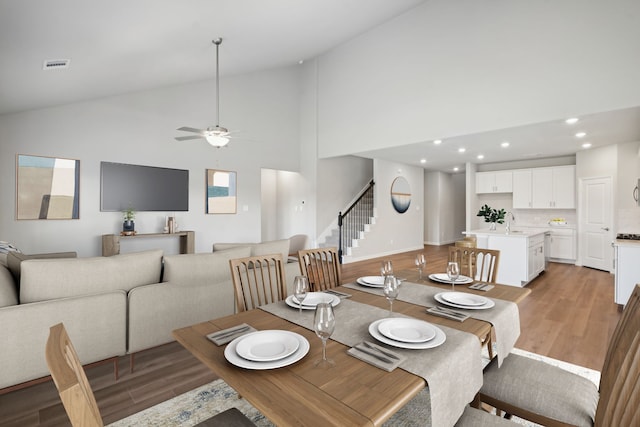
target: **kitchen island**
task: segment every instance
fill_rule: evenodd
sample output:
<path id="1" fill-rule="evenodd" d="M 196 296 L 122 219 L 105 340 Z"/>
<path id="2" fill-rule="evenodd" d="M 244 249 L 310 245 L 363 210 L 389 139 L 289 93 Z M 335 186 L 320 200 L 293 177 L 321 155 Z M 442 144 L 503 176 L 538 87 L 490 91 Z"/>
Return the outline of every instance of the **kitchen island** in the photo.
<path id="1" fill-rule="evenodd" d="M 479 229 L 465 232 L 465 234 L 476 236 L 478 248 L 500 250 L 500 257 L 496 282 L 502 284 L 523 287 L 545 270 L 545 234 L 551 230 L 544 228 L 523 228 L 521 229 L 512 229 L 507 233 L 504 229 L 500 230 Z"/>

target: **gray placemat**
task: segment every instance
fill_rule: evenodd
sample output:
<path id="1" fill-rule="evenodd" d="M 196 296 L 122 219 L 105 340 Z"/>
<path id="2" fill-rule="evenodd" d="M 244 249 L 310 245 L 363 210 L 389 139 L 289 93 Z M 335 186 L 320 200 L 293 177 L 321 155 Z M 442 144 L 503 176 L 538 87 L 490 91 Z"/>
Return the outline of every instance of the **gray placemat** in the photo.
<path id="1" fill-rule="evenodd" d="M 423 378 L 428 382 L 431 400 L 432 426 L 453 426 L 464 410 L 468 403 L 472 401 L 482 385 L 482 372 L 480 343 L 475 335 L 438 325 L 446 333 L 446 341 L 437 348 L 417 350 L 387 347 L 407 358 L 400 364 L 400 368 Z M 331 339 L 348 346 L 352 346 L 371 338 L 368 331 L 369 326 L 373 321 L 388 317 L 388 310 L 348 300 L 343 300 L 335 307 L 336 327 Z M 259 307 L 263 310 L 313 331 L 314 310 L 309 310 L 302 314 L 287 306 L 283 301 Z M 394 317 L 409 317 L 394 312 Z"/>
<path id="2" fill-rule="evenodd" d="M 495 298 L 490 298 L 495 304 L 494 308 L 481 310 L 472 310 L 456 309 L 447 305 L 447 308 L 469 316 L 475 319 L 486 321 L 492 324 L 496 335 L 496 343 L 498 363 L 500 365 L 514 347 L 520 333 L 519 311 L 517 304 Z M 406 281 L 401 284 L 398 300 L 426 307 L 431 307 L 439 305 L 434 298 L 436 294 L 447 291 L 441 288 Z M 342 286 L 378 295 L 384 296 L 381 289 L 362 286 L 355 283 L 349 283 Z"/>

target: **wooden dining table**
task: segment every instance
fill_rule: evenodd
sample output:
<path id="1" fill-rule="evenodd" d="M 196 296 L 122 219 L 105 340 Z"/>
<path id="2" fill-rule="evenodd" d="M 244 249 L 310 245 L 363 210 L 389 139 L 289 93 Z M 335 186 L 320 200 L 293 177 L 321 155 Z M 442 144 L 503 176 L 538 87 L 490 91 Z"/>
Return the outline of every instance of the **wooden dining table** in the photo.
<path id="1" fill-rule="evenodd" d="M 387 372 L 347 354 L 349 347 L 332 340 L 327 341 L 327 355 L 335 361 L 335 367 L 328 369 L 315 367 L 314 362 L 322 357 L 321 340 L 310 330 L 258 308 L 197 324 L 172 331 L 176 340 L 273 422 L 280 426 L 298 425 L 311 426 L 343 425 L 356 426 L 380 426 L 428 385 L 422 377 L 400 369 Z M 258 330 L 286 330 L 300 334 L 310 342 L 310 350 L 306 356 L 294 364 L 276 369 L 262 370 L 252 370 L 239 368 L 227 361 L 224 355 L 225 346 L 218 346 L 208 339 L 207 334 L 245 323 Z M 397 300 L 393 305 L 394 311 L 438 325 L 446 326 L 476 335 L 480 341 L 491 331 L 491 323 L 471 318 L 461 322 L 431 315 L 422 306 Z M 531 291 L 527 289 L 496 285 L 488 292 L 469 290 L 466 285 L 459 290 L 518 303 Z M 388 301 L 378 295 L 340 286 L 336 290 L 352 295 L 351 300 L 382 308 L 388 309 Z M 417 271 L 409 270 L 395 274 L 418 284 Z M 428 281 L 422 281 L 426 284 L 450 289 L 450 285 L 441 285 Z"/>

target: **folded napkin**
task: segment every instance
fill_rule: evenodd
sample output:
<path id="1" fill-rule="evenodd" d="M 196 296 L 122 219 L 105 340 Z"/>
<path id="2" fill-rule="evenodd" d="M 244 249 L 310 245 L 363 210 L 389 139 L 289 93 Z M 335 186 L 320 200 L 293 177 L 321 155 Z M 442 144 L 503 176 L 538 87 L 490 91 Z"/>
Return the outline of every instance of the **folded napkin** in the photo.
<path id="1" fill-rule="evenodd" d="M 452 310 L 437 306 L 433 307 L 427 309 L 427 312 L 433 315 L 447 318 L 453 320 L 457 321 L 462 322 L 469 318 L 469 315 Z"/>
<path id="2" fill-rule="evenodd" d="M 485 283 L 476 283 L 470 286 L 469 285 L 469 289 L 479 290 L 484 291 L 488 291 L 494 288 L 494 285 L 492 285 Z"/>
<path id="3" fill-rule="evenodd" d="M 248 333 L 257 331 L 256 329 L 245 323 L 237 325 L 230 328 L 224 329 L 207 335 L 207 338 L 213 342 L 218 346 L 226 344 L 238 337 Z"/>
<path id="4" fill-rule="evenodd" d="M 351 348 L 347 352 L 348 354 L 359 359 L 379 368 L 389 372 L 393 371 L 397 367 L 406 359 L 406 357 L 391 350 L 368 341 L 364 341 Z"/>

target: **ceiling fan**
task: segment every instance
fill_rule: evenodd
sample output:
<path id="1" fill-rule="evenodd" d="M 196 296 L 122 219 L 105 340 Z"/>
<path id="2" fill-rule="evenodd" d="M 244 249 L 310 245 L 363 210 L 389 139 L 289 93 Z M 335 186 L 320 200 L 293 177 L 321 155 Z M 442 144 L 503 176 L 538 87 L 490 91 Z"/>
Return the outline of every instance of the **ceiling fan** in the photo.
<path id="1" fill-rule="evenodd" d="M 223 147 L 227 145 L 231 137 L 228 129 L 220 126 L 219 117 L 220 108 L 219 95 L 219 47 L 222 42 L 222 38 L 217 38 L 212 41 L 216 47 L 216 125 L 207 127 L 206 129 L 200 129 L 189 127 L 181 127 L 176 130 L 195 133 L 197 135 L 175 137 L 176 140 L 182 141 L 205 138 L 209 144 L 217 148 Z"/>

